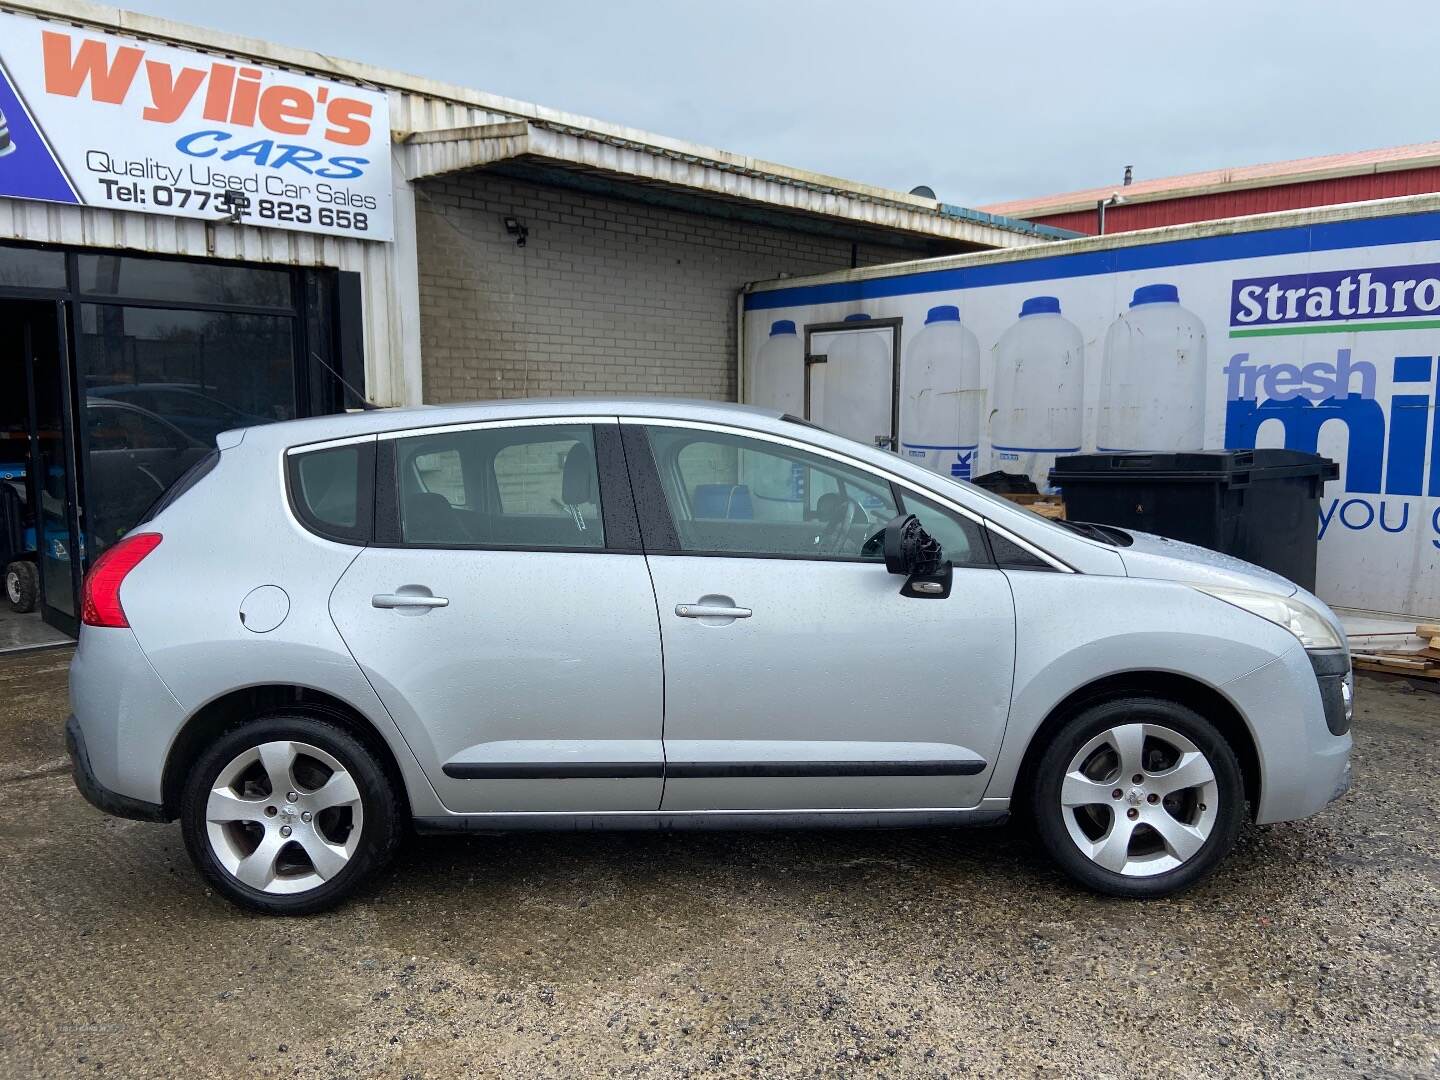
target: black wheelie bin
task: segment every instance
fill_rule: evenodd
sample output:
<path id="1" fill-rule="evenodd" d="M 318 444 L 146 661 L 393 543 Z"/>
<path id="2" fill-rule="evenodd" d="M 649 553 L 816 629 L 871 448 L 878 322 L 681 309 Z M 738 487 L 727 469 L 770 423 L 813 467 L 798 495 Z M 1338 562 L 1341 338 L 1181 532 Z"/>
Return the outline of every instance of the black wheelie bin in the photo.
<path id="1" fill-rule="evenodd" d="M 1148 532 L 1226 553 L 1273 571 L 1309 590 L 1314 590 L 1320 501 L 1326 481 L 1338 479 L 1338 463 L 1320 455 L 1285 449 L 1236 449 L 1169 453 L 1089 453 L 1060 457 L 1048 477 L 1062 491 L 1068 519 Z"/>

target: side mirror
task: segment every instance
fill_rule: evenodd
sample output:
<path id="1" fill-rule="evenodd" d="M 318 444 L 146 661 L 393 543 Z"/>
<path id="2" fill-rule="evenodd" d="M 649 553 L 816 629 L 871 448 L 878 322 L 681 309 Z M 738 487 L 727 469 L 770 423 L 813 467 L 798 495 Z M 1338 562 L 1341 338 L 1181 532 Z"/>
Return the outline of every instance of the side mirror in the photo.
<path id="1" fill-rule="evenodd" d="M 941 545 L 923 528 L 915 515 L 898 515 L 886 525 L 882 533 L 886 571 L 907 577 L 900 594 L 919 598 L 943 599 L 950 595 L 953 576 L 952 564 L 944 559 Z"/>

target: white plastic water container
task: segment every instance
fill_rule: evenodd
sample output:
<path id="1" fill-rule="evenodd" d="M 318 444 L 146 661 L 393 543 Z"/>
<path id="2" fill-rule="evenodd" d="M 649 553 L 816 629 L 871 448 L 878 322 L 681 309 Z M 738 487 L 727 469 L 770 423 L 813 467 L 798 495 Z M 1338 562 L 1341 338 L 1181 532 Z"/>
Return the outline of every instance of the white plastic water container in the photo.
<path id="1" fill-rule="evenodd" d="M 757 352 L 752 364 L 746 397 L 750 402 L 798 416 L 804 415 L 804 385 L 805 371 L 802 341 L 792 320 L 778 320 L 772 323 L 769 336 Z"/>
<path id="2" fill-rule="evenodd" d="M 991 457 L 994 468 L 1027 474 L 1042 491 L 1050 490 L 1047 477 L 1057 455 L 1077 453 L 1082 447 L 1084 347 L 1082 331 L 1062 315 L 1060 301 L 1054 296 L 1034 296 L 1023 301 L 1017 322 L 1004 332 L 997 343 L 990 427 Z"/>
<path id="3" fill-rule="evenodd" d="M 1206 390 L 1206 330 L 1200 318 L 1180 305 L 1176 286 L 1168 284 L 1152 284 L 1136 288 L 1128 310 L 1120 315 L 1106 333 L 1097 420 L 1097 449 L 1101 451 L 1132 451 L 1173 452 L 1203 449 Z"/>
<path id="4" fill-rule="evenodd" d="M 907 345 L 902 366 L 900 408 L 900 449 L 906 458 L 944 476 L 969 480 L 979 441 L 986 392 L 979 344 L 974 334 L 960 322 L 958 306 L 946 305 L 929 308 L 924 327 Z"/>

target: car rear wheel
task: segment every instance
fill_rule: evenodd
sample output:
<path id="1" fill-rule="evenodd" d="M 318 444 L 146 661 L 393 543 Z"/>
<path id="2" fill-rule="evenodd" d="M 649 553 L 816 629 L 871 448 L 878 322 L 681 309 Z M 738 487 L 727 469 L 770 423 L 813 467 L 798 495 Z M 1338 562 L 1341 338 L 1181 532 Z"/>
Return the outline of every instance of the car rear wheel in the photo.
<path id="1" fill-rule="evenodd" d="M 1042 754 L 1032 791 L 1032 812 L 1042 842 L 1061 867 L 1078 882 L 1096 891 L 1122 897 L 1159 897 L 1187 888 L 1211 872 L 1233 847 L 1244 817 L 1244 790 L 1236 755 L 1219 731 L 1195 711 L 1172 701 L 1148 697 L 1127 697 L 1090 706 L 1064 724 Z"/>
<path id="2" fill-rule="evenodd" d="M 278 714 L 259 718 L 227 731 L 195 762 L 184 793 L 180 815 L 186 846 L 197 868 L 220 893 L 241 906 L 274 914 L 305 914 L 333 907 L 389 862 L 403 832 L 398 798 L 380 760 L 352 734 L 329 722 L 306 716 Z"/>

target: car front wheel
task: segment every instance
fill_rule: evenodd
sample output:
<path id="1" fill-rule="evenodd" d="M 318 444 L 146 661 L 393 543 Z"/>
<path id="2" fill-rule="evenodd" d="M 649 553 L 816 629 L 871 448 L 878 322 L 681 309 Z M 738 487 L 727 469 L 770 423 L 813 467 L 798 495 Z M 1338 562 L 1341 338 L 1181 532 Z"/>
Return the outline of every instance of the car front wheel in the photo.
<path id="1" fill-rule="evenodd" d="M 1164 896 L 1189 887 L 1211 872 L 1233 847 L 1244 817 L 1244 788 L 1235 754 L 1216 727 L 1190 708 L 1164 699 L 1136 696 L 1091 705 L 1063 725 L 1043 753 L 1032 789 L 1032 812 L 1042 843 L 1065 871 L 1084 886 L 1109 895 L 1140 898 Z"/>
<path id="2" fill-rule="evenodd" d="M 197 868 L 220 893 L 241 906 L 273 914 L 305 914 L 333 907 L 389 862 L 403 832 L 397 794 L 375 754 L 347 731 L 327 721 L 307 716 L 278 714 L 260 718 L 228 730 L 195 762 L 185 790 L 180 814 L 186 847 Z"/>

